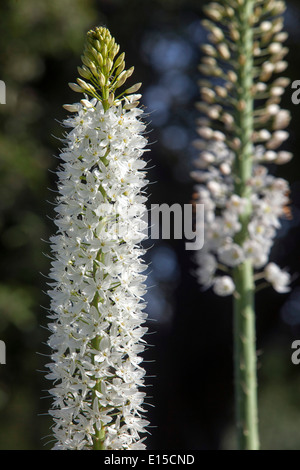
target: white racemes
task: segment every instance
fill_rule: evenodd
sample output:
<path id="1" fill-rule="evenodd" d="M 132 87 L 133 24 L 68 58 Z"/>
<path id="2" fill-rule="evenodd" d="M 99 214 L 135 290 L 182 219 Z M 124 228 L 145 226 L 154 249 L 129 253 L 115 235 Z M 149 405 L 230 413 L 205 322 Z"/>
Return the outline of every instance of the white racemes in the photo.
<path id="1" fill-rule="evenodd" d="M 197 169 L 191 174 L 197 183 L 195 201 L 205 205 L 205 238 L 204 247 L 198 254 L 198 280 L 204 287 L 212 287 L 218 295 L 227 295 L 239 292 L 230 276 L 240 280 L 242 268 L 251 264 L 251 278 L 254 270 L 262 270 L 255 274 L 255 280 L 264 279 L 279 292 L 287 292 L 289 283 L 289 274 L 269 263 L 270 250 L 283 216 L 289 214 L 288 183 L 271 175 L 269 168 L 289 162 L 292 157 L 291 153 L 282 149 L 282 145 L 290 136 L 286 130 L 291 118 L 289 111 L 280 107 L 281 98 L 290 82 L 288 77 L 277 76 L 287 68 L 287 63 L 284 59 L 289 49 L 283 45 L 288 36 L 283 30 L 283 14 L 286 8 L 285 2 L 278 0 L 230 0 L 210 3 L 204 7 L 207 18 L 202 23 L 208 33 L 209 43 L 202 46 L 203 57 L 199 68 L 203 76 L 199 82 L 201 99 L 197 106 L 201 114 L 197 131 L 200 137 L 195 143 L 201 154 L 195 162 Z"/>
<path id="2" fill-rule="evenodd" d="M 122 104 L 113 104 L 105 113 L 101 102 L 94 99 L 82 101 L 66 108 L 76 113 L 64 121 L 64 126 L 71 128 L 65 139 L 65 146 L 60 155 L 62 162 L 58 171 L 58 191 L 55 222 L 58 233 L 50 239 L 53 259 L 50 277 L 53 281 L 49 293 L 51 298 L 49 327 L 51 334 L 48 343 L 52 350 L 49 378 L 55 383 L 50 392 L 54 400 L 50 412 L 54 420 L 55 449 L 83 450 L 92 448 L 96 435 L 102 449 L 124 450 L 145 448 L 141 435 L 148 423 L 143 417 L 143 402 L 146 394 L 139 390 L 144 384 L 145 371 L 141 365 L 140 353 L 144 350 L 143 336 L 147 329 L 141 325 L 146 321 L 143 298 L 145 291 L 145 265 L 140 257 L 145 253 L 140 244 L 145 237 L 143 215 L 146 210 L 143 188 L 146 183 L 144 167 L 146 163 L 142 158 L 147 140 L 142 134 L 146 128 L 140 119 L 143 110 L 129 106 L 137 97 L 132 95 Z"/>
<path id="3" fill-rule="evenodd" d="M 264 269 L 259 277 L 264 277 L 273 287 L 278 292 L 287 292 L 289 288 L 290 276 L 273 263 L 269 263 L 269 256 L 277 230 L 281 225 L 281 218 L 286 215 L 286 208 L 289 201 L 288 195 L 289 191 L 288 183 L 284 179 L 275 177 L 269 173 L 266 167 L 260 164 L 260 160 L 264 154 L 264 150 L 261 145 L 255 148 L 255 162 L 253 166 L 253 174 L 249 184 L 253 190 L 250 202 L 252 210 L 247 232 L 247 237 L 242 246 L 235 242 L 235 236 L 241 231 L 241 224 L 239 218 L 247 206 L 248 202 L 234 193 L 234 180 L 233 169 L 234 155 L 223 141 L 214 141 L 203 145 L 205 149 L 200 155 L 196 163 L 199 169 L 191 174 L 197 182 L 196 188 L 197 202 L 205 205 L 205 239 L 204 248 L 195 254 L 199 265 L 197 272 L 199 283 L 207 288 L 212 287 L 215 293 L 222 296 L 230 295 L 234 292 L 235 286 L 230 274 L 230 269 L 242 263 L 246 258 L 251 260 L 254 269 Z"/>

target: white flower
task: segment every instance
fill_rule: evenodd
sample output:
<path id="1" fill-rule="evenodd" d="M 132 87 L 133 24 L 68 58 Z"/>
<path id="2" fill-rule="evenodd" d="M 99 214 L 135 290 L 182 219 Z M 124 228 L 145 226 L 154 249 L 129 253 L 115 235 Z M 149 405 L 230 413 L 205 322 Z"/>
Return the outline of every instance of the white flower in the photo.
<path id="1" fill-rule="evenodd" d="M 239 214 L 243 214 L 248 204 L 248 202 L 246 199 L 242 198 L 235 194 L 232 194 L 227 203 L 226 204 L 227 207 L 229 211 L 233 211 L 235 213 Z"/>
<path id="2" fill-rule="evenodd" d="M 244 254 L 243 250 L 238 244 L 232 243 L 219 248 L 218 252 L 219 258 L 221 262 L 230 267 L 236 266 L 241 263 L 244 259 Z"/>
<path id="3" fill-rule="evenodd" d="M 215 272 L 217 268 L 217 261 L 215 257 L 211 254 L 206 253 L 202 253 L 201 250 L 198 255 L 198 261 L 200 265 L 200 266 L 197 270 L 197 274 L 200 285 L 201 284 L 206 287 L 210 287 L 212 285 Z"/>
<path id="4" fill-rule="evenodd" d="M 246 258 L 251 260 L 254 269 L 263 268 L 268 262 L 269 256 L 277 230 L 281 225 L 281 218 L 285 213 L 285 209 L 289 201 L 287 194 L 289 189 L 287 182 L 281 178 L 276 178 L 268 173 L 267 169 L 259 164 L 253 166 L 253 175 L 249 183 L 252 189 L 252 194 L 249 201 L 238 196 L 234 191 L 233 176 L 222 172 L 220 165 L 227 161 L 228 165 L 232 166 L 232 155 L 223 142 L 211 142 L 207 144 L 210 153 L 215 156 L 214 162 L 204 171 L 199 164 L 203 184 L 195 186 L 198 193 L 197 203 L 205 204 L 205 240 L 206 256 L 197 256 L 198 267 L 197 274 L 199 283 L 207 287 L 212 286 L 217 267 L 212 272 L 208 255 L 210 254 L 227 267 L 232 268 L 242 263 Z M 251 207 L 251 216 L 247 227 L 248 237 L 241 247 L 233 241 L 241 229 L 240 217 L 244 214 L 249 203 Z M 264 155 L 265 149 L 260 144 L 256 149 L 257 154 Z M 284 288 L 277 283 L 272 284 L 278 290 Z"/>
<path id="5" fill-rule="evenodd" d="M 227 276 L 223 276 L 221 277 L 216 277 L 213 284 L 213 290 L 217 295 L 221 296 L 225 296 L 230 295 L 234 292 L 235 288 L 235 285 L 231 277 Z"/>
<path id="6" fill-rule="evenodd" d="M 254 239 L 248 239 L 244 242 L 243 246 L 243 250 L 246 258 L 251 259 L 254 267 L 256 268 L 260 268 L 264 266 L 266 264 L 268 260 L 269 246 L 266 246 L 266 243 L 263 243 L 258 241 Z"/>
<path id="7" fill-rule="evenodd" d="M 143 297 L 145 293 L 145 276 L 141 274 L 145 267 L 141 258 L 144 252 L 139 245 L 144 238 L 142 216 L 146 210 L 145 199 L 141 192 L 146 183 L 144 169 L 145 163 L 141 158 L 147 141 L 142 134 L 145 128 L 140 119 L 142 111 L 137 108 L 126 110 L 120 105 L 112 105 L 105 113 L 101 101 L 85 99 L 73 106 L 77 113 L 65 120 L 64 125 L 70 128 L 61 157 L 62 162 L 58 172 L 59 181 L 55 223 L 57 227 L 57 234 L 51 238 L 51 246 L 54 259 L 51 268 L 49 329 L 51 333 L 48 343 L 52 350 L 48 378 L 55 382 L 50 392 L 53 398 L 53 405 L 50 412 L 54 420 L 55 449 L 88 449 L 92 447 L 95 433 L 102 431 L 104 448 L 117 450 L 137 448 L 146 448 L 140 437 L 148 423 L 142 416 L 144 411 L 142 405 L 145 394 L 139 391 L 144 382 L 144 372 L 139 354 L 144 350 L 143 336 L 147 329 L 141 326 L 145 321 Z"/>
<path id="8" fill-rule="evenodd" d="M 224 230 L 223 234 L 229 235 L 232 236 L 240 231 L 241 227 L 241 224 L 238 219 L 238 212 L 228 210 L 224 210 L 223 213 L 223 230 Z"/>
<path id="9" fill-rule="evenodd" d="M 271 262 L 265 267 L 264 271 L 265 279 L 272 284 L 273 288 L 278 292 L 281 293 L 285 293 L 289 291 L 290 275 L 286 272 L 280 269 L 276 264 Z"/>

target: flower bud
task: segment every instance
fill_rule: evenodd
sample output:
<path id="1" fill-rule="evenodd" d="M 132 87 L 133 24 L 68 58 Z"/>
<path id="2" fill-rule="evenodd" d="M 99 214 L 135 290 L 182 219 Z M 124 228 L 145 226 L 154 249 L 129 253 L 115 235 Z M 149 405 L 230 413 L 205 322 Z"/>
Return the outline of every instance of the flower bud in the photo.
<path id="1" fill-rule="evenodd" d="M 73 91 L 78 92 L 82 92 L 85 90 L 81 88 L 78 84 L 74 83 L 69 83 L 69 86 Z"/>
<path id="2" fill-rule="evenodd" d="M 90 79 L 91 75 L 91 73 L 88 69 L 83 66 L 84 67 L 77 67 L 78 72 L 83 78 Z"/>
<path id="3" fill-rule="evenodd" d="M 134 93 L 139 90 L 142 84 L 141 82 L 139 83 L 137 83 L 126 90 L 125 93 L 128 94 Z"/>
<path id="4" fill-rule="evenodd" d="M 277 157 L 275 161 L 275 163 L 280 165 L 283 164 L 287 163 L 292 159 L 293 155 L 291 152 L 283 151 L 281 151 L 277 153 Z"/>
<path id="5" fill-rule="evenodd" d="M 207 5 L 208 6 L 203 7 L 203 9 L 206 15 L 211 19 L 216 22 L 220 21 L 222 17 L 223 9 L 218 3 L 213 2 Z"/>
<path id="6" fill-rule="evenodd" d="M 70 112 L 76 112 L 78 111 L 78 107 L 77 105 L 66 104 L 62 106 L 64 107 L 63 108 Z"/>
<path id="7" fill-rule="evenodd" d="M 124 62 L 125 57 L 125 53 L 124 52 L 120 54 L 118 58 L 117 58 L 115 62 L 115 66 L 116 68 L 119 67 L 120 64 Z"/>

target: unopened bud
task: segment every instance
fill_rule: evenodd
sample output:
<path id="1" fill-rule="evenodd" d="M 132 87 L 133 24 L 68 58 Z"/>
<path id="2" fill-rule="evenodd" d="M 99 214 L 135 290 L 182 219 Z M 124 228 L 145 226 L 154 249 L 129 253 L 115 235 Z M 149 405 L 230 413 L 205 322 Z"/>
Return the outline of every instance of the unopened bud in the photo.
<path id="1" fill-rule="evenodd" d="M 83 89 L 87 91 L 91 91 L 90 90 L 91 85 L 90 85 L 83 80 L 79 78 L 77 78 L 77 82 L 79 86 Z"/>
<path id="2" fill-rule="evenodd" d="M 83 66 L 84 67 L 77 67 L 78 72 L 81 77 L 88 79 L 90 79 L 91 75 L 91 73 L 87 68 Z"/>
<path id="3" fill-rule="evenodd" d="M 97 54 L 97 58 L 96 58 L 100 66 L 103 66 L 103 62 L 104 63 L 102 54 L 99 52 Z"/>
<path id="4" fill-rule="evenodd" d="M 212 119 L 218 119 L 220 115 L 220 107 L 218 106 L 211 106 L 213 107 L 208 107 L 207 112 L 208 117 L 210 117 Z"/>
<path id="5" fill-rule="evenodd" d="M 134 93 L 139 90 L 142 84 L 140 81 L 139 83 L 137 83 L 126 90 L 125 91 L 126 94 L 129 94 Z"/>
<path id="6" fill-rule="evenodd" d="M 263 32 L 269 32 L 272 28 L 272 22 L 268 21 L 263 21 L 260 25 L 260 30 Z"/>
<path id="7" fill-rule="evenodd" d="M 218 85 L 215 87 L 215 91 L 217 95 L 218 96 L 222 98 L 226 98 L 228 94 L 228 93 L 227 89 Z"/>
<path id="8" fill-rule="evenodd" d="M 241 140 L 239 138 L 235 137 L 236 138 L 233 138 L 231 142 L 231 146 L 233 150 L 239 150 L 241 146 Z"/>
<path id="9" fill-rule="evenodd" d="M 277 79 L 273 82 L 273 85 L 281 87 L 285 87 L 284 88 L 288 86 L 289 85 L 291 80 L 289 78 L 285 77 L 281 77 Z"/>
<path id="10" fill-rule="evenodd" d="M 277 156 L 277 153 L 271 150 L 267 150 L 269 151 L 266 151 L 264 155 L 264 159 L 267 161 L 272 161 L 276 160 Z"/>
<path id="11" fill-rule="evenodd" d="M 78 111 L 78 107 L 77 105 L 66 104 L 62 106 L 64 107 L 63 108 L 70 112 L 76 112 Z"/>
<path id="12" fill-rule="evenodd" d="M 254 86 L 255 92 L 262 92 L 266 91 L 267 87 L 267 85 L 263 82 L 259 82 Z"/>
<path id="13" fill-rule="evenodd" d="M 225 162 L 223 162 L 220 166 L 220 171 L 225 175 L 229 175 L 231 172 L 231 168 L 229 164 Z"/>
<path id="14" fill-rule="evenodd" d="M 274 6 L 273 12 L 271 12 L 275 15 L 278 15 L 283 13 L 286 9 L 286 7 L 285 2 L 281 1 L 277 1 L 275 5 Z"/>
<path id="15" fill-rule="evenodd" d="M 114 93 L 110 93 L 108 100 L 107 100 L 109 105 L 111 106 L 114 102 L 115 97 Z"/>
<path id="16" fill-rule="evenodd" d="M 268 81 L 271 76 L 275 68 L 274 64 L 273 64 L 270 62 L 265 62 L 262 67 L 262 71 L 260 77 L 258 78 L 262 81 Z"/>
<path id="17" fill-rule="evenodd" d="M 203 151 L 201 154 L 201 159 L 207 163 L 213 163 L 215 160 L 215 156 L 211 153 L 207 151 Z"/>
<path id="18" fill-rule="evenodd" d="M 82 92 L 84 91 L 78 84 L 74 83 L 69 83 L 69 86 L 73 91 L 78 92 Z"/>
<path id="19" fill-rule="evenodd" d="M 258 138 L 263 141 L 266 141 L 271 138 L 271 133 L 266 129 L 261 129 L 257 134 Z"/>
<path id="20" fill-rule="evenodd" d="M 125 67 L 125 61 L 122 61 L 124 62 L 120 62 L 122 63 L 117 67 L 115 75 L 117 76 L 121 74 L 123 71 Z"/>
<path id="21" fill-rule="evenodd" d="M 106 79 L 103 73 L 101 71 L 99 74 L 99 82 L 101 87 L 104 87 L 106 83 Z"/>
<path id="22" fill-rule="evenodd" d="M 275 161 L 275 163 L 280 164 L 284 164 L 288 162 L 292 159 L 293 155 L 292 153 L 285 151 L 280 151 L 279 153 L 278 151 L 277 157 Z"/>
<path id="23" fill-rule="evenodd" d="M 273 124 L 273 129 L 276 130 L 280 130 L 286 128 L 289 124 L 291 118 L 290 113 L 288 110 L 280 110 L 275 116 Z"/>
<path id="24" fill-rule="evenodd" d="M 136 101 L 131 103 L 126 103 L 123 107 L 123 109 L 129 110 L 134 108 L 138 106 L 139 102 L 140 101 Z"/>
<path id="25" fill-rule="evenodd" d="M 236 29 L 232 28 L 230 28 L 229 34 L 231 39 L 234 41 L 238 41 L 240 38 L 240 34 Z"/>
<path id="26" fill-rule="evenodd" d="M 274 37 L 274 40 L 278 42 L 282 42 L 286 41 L 288 37 L 288 33 L 286 32 L 281 32 L 277 33 Z"/>
<path id="27" fill-rule="evenodd" d="M 85 66 L 89 68 L 92 62 L 86 55 L 82 55 L 81 58 L 82 62 Z"/>
<path id="28" fill-rule="evenodd" d="M 222 43 L 217 46 L 217 49 L 222 59 L 226 60 L 230 59 L 230 53 L 228 47 L 223 43 Z"/>
<path id="29" fill-rule="evenodd" d="M 82 105 L 89 109 L 92 108 L 93 108 L 93 106 L 90 101 L 86 100 L 87 99 L 83 99 L 80 101 Z"/>
<path id="30" fill-rule="evenodd" d="M 274 87 L 271 87 L 270 91 L 270 95 L 273 96 L 282 96 L 284 93 L 285 89 L 282 87 L 276 86 L 272 86 Z"/>
<path id="31" fill-rule="evenodd" d="M 95 62 L 91 62 L 90 67 L 90 69 L 93 75 L 97 77 L 98 75 L 98 70 L 95 64 L 93 63 Z"/>
<path id="32" fill-rule="evenodd" d="M 236 83 L 237 79 L 237 76 L 235 72 L 231 70 L 229 70 L 227 74 L 228 80 L 232 82 L 232 83 Z"/>
<path id="33" fill-rule="evenodd" d="M 209 56 L 216 57 L 217 54 L 215 48 L 209 44 L 205 44 L 201 46 L 203 53 Z"/>
<path id="34" fill-rule="evenodd" d="M 117 88 L 122 86 L 125 82 L 127 78 L 126 74 L 127 72 L 128 71 L 124 71 L 117 77 L 116 82 L 116 86 Z"/>
<path id="35" fill-rule="evenodd" d="M 102 57 L 105 59 L 107 56 L 108 51 L 107 44 L 105 43 L 103 43 L 101 50 Z"/>
<path id="36" fill-rule="evenodd" d="M 266 145 L 267 148 L 272 150 L 278 148 L 289 136 L 288 132 L 281 130 L 279 130 L 274 132 L 272 138 Z"/>
<path id="37" fill-rule="evenodd" d="M 220 5 L 214 2 L 212 2 L 203 8 L 204 11 L 207 16 L 214 21 L 220 21 L 222 18 L 222 10 L 220 9 Z"/>
<path id="38" fill-rule="evenodd" d="M 123 62 L 125 57 L 125 53 L 121 53 L 118 58 L 117 58 L 115 62 L 115 66 L 116 68 Z"/>
<path id="39" fill-rule="evenodd" d="M 276 115 L 277 111 L 278 112 L 280 108 L 277 104 L 270 104 L 266 109 L 268 114 L 271 115 Z"/>
<path id="40" fill-rule="evenodd" d="M 203 87 L 201 90 L 202 99 L 208 103 L 213 103 L 215 99 L 215 92 L 212 90 L 206 87 Z"/>
<path id="41" fill-rule="evenodd" d="M 113 61 L 109 58 L 108 57 L 106 64 L 106 68 L 108 72 L 110 72 L 113 66 Z"/>
<path id="42" fill-rule="evenodd" d="M 213 134 L 213 138 L 218 142 L 223 142 L 227 139 L 226 138 L 225 134 L 220 131 L 214 131 Z"/>
<path id="43" fill-rule="evenodd" d="M 288 68 L 288 63 L 285 61 L 280 61 L 274 64 L 274 69 L 275 73 L 281 73 L 286 70 L 287 66 Z"/>
<path id="44" fill-rule="evenodd" d="M 273 139 L 277 140 L 281 142 L 282 142 L 288 139 L 289 135 L 290 134 L 286 131 L 280 130 L 273 132 Z"/>
<path id="45" fill-rule="evenodd" d="M 224 113 L 222 116 L 222 120 L 224 123 L 226 128 L 231 129 L 234 122 L 234 119 L 232 115 L 228 113 Z"/>
<path id="46" fill-rule="evenodd" d="M 222 30 L 220 28 L 216 27 L 212 27 L 211 30 L 212 35 L 215 42 L 218 42 L 223 40 L 224 39 L 224 35 Z"/>
<path id="47" fill-rule="evenodd" d="M 277 54 L 282 50 L 282 46 L 281 43 L 277 42 L 274 42 L 269 45 L 268 50 L 271 54 Z"/>
<path id="48" fill-rule="evenodd" d="M 113 58 L 118 54 L 120 47 L 118 44 L 115 44 L 109 54 L 111 58 Z"/>
<path id="49" fill-rule="evenodd" d="M 197 130 L 197 131 L 199 135 L 205 139 L 210 139 L 212 138 L 214 133 L 212 129 L 208 127 L 202 127 Z"/>

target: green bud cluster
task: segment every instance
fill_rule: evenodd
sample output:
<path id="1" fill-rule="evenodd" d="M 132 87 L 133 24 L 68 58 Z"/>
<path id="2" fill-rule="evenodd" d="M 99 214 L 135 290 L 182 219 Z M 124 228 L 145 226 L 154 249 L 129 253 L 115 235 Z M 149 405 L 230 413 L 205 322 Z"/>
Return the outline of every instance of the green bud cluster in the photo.
<path id="1" fill-rule="evenodd" d="M 102 102 L 105 111 L 119 100 L 124 98 L 128 94 L 135 93 L 140 87 L 142 83 L 137 83 L 116 96 L 116 90 L 121 87 L 132 74 L 134 70 L 134 66 L 126 70 L 125 67 L 125 52 L 118 55 L 120 47 L 115 41 L 114 37 L 112 37 L 108 29 L 104 27 L 98 27 L 93 30 L 88 31 L 87 36 L 84 53 L 81 57 L 83 65 L 78 68 L 78 73 L 83 78 L 77 78 L 77 83 L 70 83 L 69 85 L 73 91 L 87 94 Z M 135 106 L 139 103 L 135 101 Z"/>

